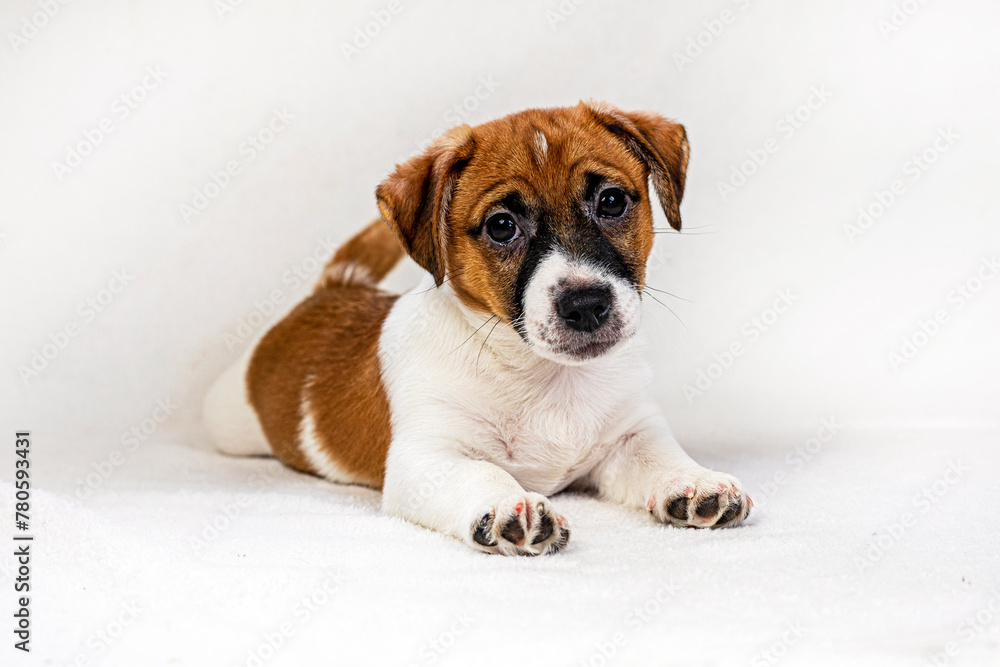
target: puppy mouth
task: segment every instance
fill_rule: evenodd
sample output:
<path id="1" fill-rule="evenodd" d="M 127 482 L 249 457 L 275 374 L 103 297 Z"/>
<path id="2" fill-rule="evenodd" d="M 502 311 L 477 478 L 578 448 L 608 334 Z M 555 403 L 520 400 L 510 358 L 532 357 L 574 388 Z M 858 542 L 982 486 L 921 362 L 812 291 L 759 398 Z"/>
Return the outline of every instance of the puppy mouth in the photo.
<path id="1" fill-rule="evenodd" d="M 539 355 L 554 361 L 573 365 L 597 359 L 610 353 L 638 332 L 636 316 L 631 311 L 613 303 L 608 306 L 608 313 L 595 328 L 587 327 L 581 328 L 577 320 L 567 321 L 566 317 L 559 315 L 555 306 L 543 318 L 529 318 L 527 324 L 516 328 L 522 339 Z"/>
<path id="2" fill-rule="evenodd" d="M 559 354 L 564 355 L 579 361 L 583 361 L 598 358 L 608 352 L 622 341 L 624 337 L 618 337 L 608 340 L 594 340 L 575 346 L 564 346 L 554 349 Z"/>
<path id="3" fill-rule="evenodd" d="M 568 337 L 560 336 L 558 340 L 547 340 L 543 338 L 540 342 L 545 346 L 546 352 L 574 362 L 581 362 L 599 358 L 610 352 L 632 336 L 634 332 L 624 331 L 618 326 L 613 326 L 601 331 L 597 334 L 573 334 Z"/>

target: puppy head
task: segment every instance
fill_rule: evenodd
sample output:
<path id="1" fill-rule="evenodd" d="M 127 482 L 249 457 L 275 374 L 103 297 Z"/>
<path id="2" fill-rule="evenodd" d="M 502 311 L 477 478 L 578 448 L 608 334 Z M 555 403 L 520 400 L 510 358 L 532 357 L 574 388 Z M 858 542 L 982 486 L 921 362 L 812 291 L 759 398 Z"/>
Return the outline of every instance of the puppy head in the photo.
<path id="1" fill-rule="evenodd" d="M 525 111 L 477 126 L 455 128 L 431 145 L 426 152 L 402 164 L 376 190 L 380 211 L 415 261 L 432 274 L 439 286 L 447 279 L 460 300 L 476 311 L 500 317 L 539 355 L 564 364 L 578 364 L 608 352 L 637 331 L 640 318 L 640 294 L 645 278 L 645 266 L 655 238 L 647 183 L 650 179 L 671 227 L 681 229 L 680 210 L 689 148 L 683 126 L 653 113 L 622 111 L 608 105 L 582 102 L 576 107 Z"/>

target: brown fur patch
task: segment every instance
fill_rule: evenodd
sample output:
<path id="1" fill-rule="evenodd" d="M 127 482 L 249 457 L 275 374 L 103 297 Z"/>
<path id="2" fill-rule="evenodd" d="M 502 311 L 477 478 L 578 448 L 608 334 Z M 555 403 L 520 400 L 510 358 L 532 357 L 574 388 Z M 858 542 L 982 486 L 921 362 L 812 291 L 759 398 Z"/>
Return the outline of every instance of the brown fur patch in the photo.
<path id="1" fill-rule="evenodd" d="M 317 291 L 333 287 L 348 285 L 361 285 L 374 286 L 386 276 L 403 256 L 404 252 L 392 230 L 383 219 L 378 218 L 353 237 L 338 250 L 325 268 L 316 288 Z"/>
<path id="2" fill-rule="evenodd" d="M 567 252 L 585 254 L 597 244 L 627 268 L 629 275 L 641 285 L 654 236 L 647 181 L 651 177 L 670 224 L 679 229 L 688 146 L 683 127 L 658 115 L 582 103 L 576 107 L 525 111 L 473 128 L 462 126 L 449 131 L 423 154 L 401 164 L 376 190 L 379 208 L 389 227 L 376 220 L 337 252 L 314 293 L 268 333 L 255 349 L 247 375 L 249 396 L 276 457 L 292 467 L 316 473 L 298 447 L 302 400 L 307 398 L 312 408 L 316 434 L 326 454 L 361 483 L 381 487 L 390 439 L 390 410 L 381 377 L 378 349 L 381 326 L 397 298 L 373 287 L 399 259 L 403 247 L 439 284 L 449 280 L 459 298 L 471 308 L 499 316 L 509 325 L 520 307 L 515 288 L 527 254 L 522 246 L 501 248 L 483 236 L 485 218 L 503 206 L 523 209 L 522 218 L 554 235 Z M 600 227 L 580 217 L 595 180 L 624 188 L 635 203 L 616 223 Z"/>
<path id="3" fill-rule="evenodd" d="M 377 488 L 381 488 L 390 438 L 389 405 L 382 382 L 377 352 L 381 326 L 397 297 L 372 288 L 360 287 L 341 287 L 321 291 L 306 299 L 264 337 L 255 350 L 247 374 L 249 396 L 276 457 L 291 467 L 317 474 L 299 449 L 299 431 L 302 420 L 301 408 L 303 397 L 307 398 L 312 408 L 316 434 L 323 448 L 340 467 L 357 478 L 359 482 Z"/>
<path id="4" fill-rule="evenodd" d="M 608 106 L 580 105 L 576 107 L 527 111 L 480 125 L 468 132 L 460 176 L 446 214 L 444 254 L 452 286 L 459 298 L 469 307 L 510 321 L 518 309 L 514 287 L 525 254 L 496 248 L 475 232 L 487 217 L 508 198 L 514 195 L 532 220 L 545 220 L 555 235 L 571 244 L 574 237 L 582 238 L 580 245 L 587 245 L 575 215 L 585 203 L 588 176 L 595 176 L 628 189 L 639 197 L 628 217 L 602 231 L 631 270 L 640 285 L 644 283 L 646 261 L 654 243 L 654 232 L 647 180 L 651 174 L 670 224 L 680 227 L 678 206 L 682 195 L 687 161 L 687 142 L 683 127 L 660 116 L 641 112 L 628 113 Z M 544 159 L 539 159 L 539 135 L 545 138 Z"/>

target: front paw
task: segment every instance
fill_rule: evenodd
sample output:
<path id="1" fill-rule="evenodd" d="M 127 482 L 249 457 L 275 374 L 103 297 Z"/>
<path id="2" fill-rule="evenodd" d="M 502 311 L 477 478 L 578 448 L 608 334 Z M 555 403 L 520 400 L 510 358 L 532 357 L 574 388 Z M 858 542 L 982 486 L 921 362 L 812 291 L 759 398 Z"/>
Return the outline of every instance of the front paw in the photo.
<path id="1" fill-rule="evenodd" d="M 537 493 L 527 493 L 510 497 L 481 510 L 470 527 L 469 540 L 475 548 L 488 553 L 500 553 L 506 555 L 538 555 L 555 552 L 567 545 L 570 535 L 569 523 L 563 517 L 553 511 L 547 498 Z"/>
<path id="2" fill-rule="evenodd" d="M 668 476 L 647 501 L 647 510 L 660 521 L 674 525 L 704 528 L 732 527 L 744 521 L 749 515 L 753 502 L 742 490 L 738 481 L 732 476 L 701 468 L 697 468 Z"/>

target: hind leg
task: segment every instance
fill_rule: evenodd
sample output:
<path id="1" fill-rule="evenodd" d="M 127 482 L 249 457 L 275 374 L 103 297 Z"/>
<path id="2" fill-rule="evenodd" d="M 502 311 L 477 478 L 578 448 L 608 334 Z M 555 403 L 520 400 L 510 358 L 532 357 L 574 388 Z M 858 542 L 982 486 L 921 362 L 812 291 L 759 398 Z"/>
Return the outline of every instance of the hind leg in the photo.
<path id="1" fill-rule="evenodd" d="M 213 385 L 206 396 L 203 407 L 204 420 L 217 448 L 224 453 L 235 456 L 253 456 L 270 455 L 272 452 L 262 429 L 255 411 L 249 402 L 246 383 L 246 373 L 251 355 L 249 351 L 235 364 L 228 369 Z"/>

